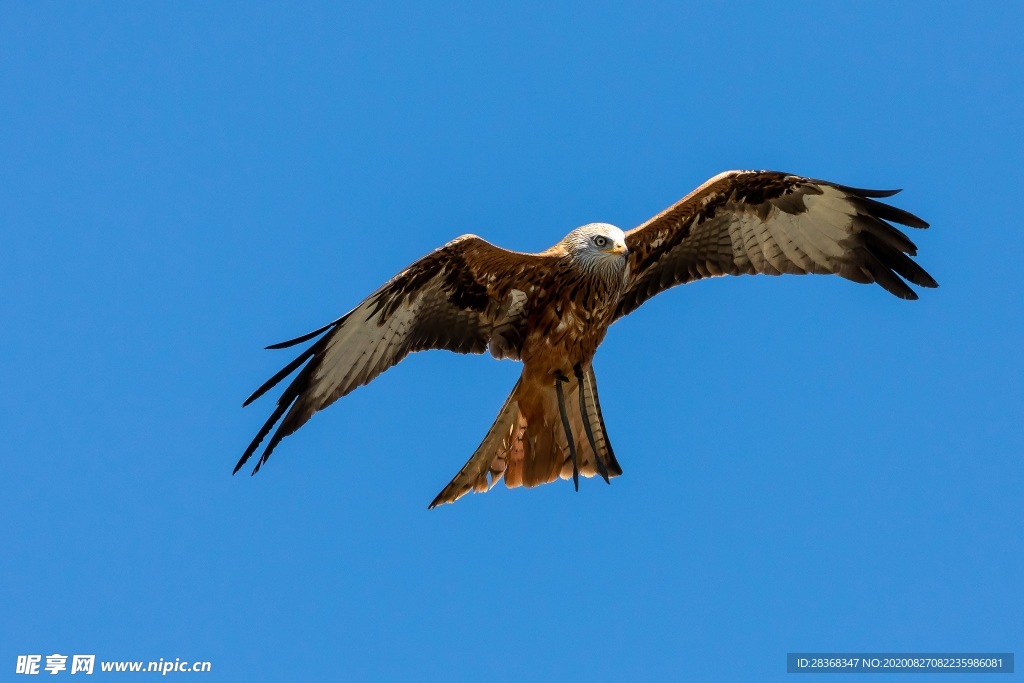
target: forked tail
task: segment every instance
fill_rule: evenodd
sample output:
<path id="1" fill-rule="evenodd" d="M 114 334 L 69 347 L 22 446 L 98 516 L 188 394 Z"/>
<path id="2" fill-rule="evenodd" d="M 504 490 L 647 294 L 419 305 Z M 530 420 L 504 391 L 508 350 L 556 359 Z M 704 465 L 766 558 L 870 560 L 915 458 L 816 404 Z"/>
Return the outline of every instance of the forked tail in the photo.
<path id="1" fill-rule="evenodd" d="M 527 385 L 521 376 L 480 445 L 461 470 L 430 504 L 430 508 L 453 502 L 470 491 L 485 492 L 503 478 L 507 487 L 532 487 L 562 478 L 572 478 L 574 473 L 574 454 L 579 473 L 587 477 L 598 475 L 606 478 L 622 474 L 607 436 L 599 402 L 596 379 L 592 368 L 588 367 L 565 379 L 557 387 L 555 382 Z M 563 414 L 568 422 L 571 444 L 563 424 Z M 563 412 L 559 407 L 559 390 L 562 395 Z"/>

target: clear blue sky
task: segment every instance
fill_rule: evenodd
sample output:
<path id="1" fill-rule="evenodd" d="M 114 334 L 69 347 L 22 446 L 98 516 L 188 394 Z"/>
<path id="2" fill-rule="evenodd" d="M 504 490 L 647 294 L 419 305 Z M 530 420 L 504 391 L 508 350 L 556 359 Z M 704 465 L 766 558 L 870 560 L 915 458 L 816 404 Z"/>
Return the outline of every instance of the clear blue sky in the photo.
<path id="1" fill-rule="evenodd" d="M 1024 651 L 1024 465 L 1021 288 L 1024 55 L 1019 4 L 831 3 L 740 5 L 518 3 L 512 7 L 425 3 L 21 3 L 0 10 L 0 418 L 4 469 L 0 482 L 0 678 L 13 677 L 16 654 L 95 653 L 99 659 L 212 661 L 210 680 L 538 680 L 783 680 L 789 651 Z M 721 170 L 768 167 L 870 188 L 904 187 L 894 202 L 933 223 L 915 235 L 920 261 L 942 285 L 913 303 L 835 278 L 722 278 L 668 291 L 613 327 L 595 362 L 608 428 L 625 473 L 609 486 L 595 480 L 471 496 L 429 513 L 425 506 L 475 449 L 519 373 L 516 364 L 438 352 L 418 354 L 319 415 L 282 445 L 258 477 L 229 476 L 239 454 L 271 410 L 272 397 L 241 410 L 242 399 L 293 355 L 261 349 L 339 316 L 412 260 L 459 234 L 473 232 L 510 249 L 539 250 L 586 221 L 635 226 Z"/>

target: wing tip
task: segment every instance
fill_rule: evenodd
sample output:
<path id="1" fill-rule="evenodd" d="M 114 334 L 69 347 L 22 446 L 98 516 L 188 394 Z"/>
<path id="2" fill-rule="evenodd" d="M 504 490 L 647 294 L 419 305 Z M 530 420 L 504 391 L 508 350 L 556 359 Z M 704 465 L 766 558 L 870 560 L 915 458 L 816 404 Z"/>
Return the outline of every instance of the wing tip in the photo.
<path id="1" fill-rule="evenodd" d="M 263 395 L 298 368 L 317 352 L 319 344 L 314 344 L 307 349 L 269 379 L 258 388 L 243 402 L 242 407 L 246 407 L 252 403 Z"/>
<path id="2" fill-rule="evenodd" d="M 233 475 L 241 469 L 257 450 L 265 437 L 271 431 L 295 400 L 295 395 L 289 397 L 287 391 L 273 412 L 250 443 L 236 465 L 232 473 Z M 282 428 L 285 423 L 278 426 L 251 474 L 255 475 L 266 461 L 277 445 L 289 432 L 285 433 Z"/>
<path id="3" fill-rule="evenodd" d="M 291 347 L 312 339 L 342 322 L 348 315 L 348 314 L 323 326 L 313 331 L 292 339 L 268 345 L 263 349 L 268 350 L 277 350 Z"/>
<path id="4" fill-rule="evenodd" d="M 461 495 L 452 495 L 449 491 L 450 485 L 445 487 L 442 491 L 438 493 L 428 506 L 427 509 L 431 510 L 446 504 L 454 503 Z M 467 489 L 462 495 L 469 493 Z"/>

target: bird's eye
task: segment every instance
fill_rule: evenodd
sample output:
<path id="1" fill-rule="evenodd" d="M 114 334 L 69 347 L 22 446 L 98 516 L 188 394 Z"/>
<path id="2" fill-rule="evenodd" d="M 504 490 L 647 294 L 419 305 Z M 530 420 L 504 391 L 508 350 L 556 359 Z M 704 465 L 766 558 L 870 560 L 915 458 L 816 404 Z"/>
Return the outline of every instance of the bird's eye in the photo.
<path id="1" fill-rule="evenodd" d="M 595 245 L 600 248 L 604 248 L 608 243 L 608 239 L 603 236 L 595 236 L 594 241 Z"/>

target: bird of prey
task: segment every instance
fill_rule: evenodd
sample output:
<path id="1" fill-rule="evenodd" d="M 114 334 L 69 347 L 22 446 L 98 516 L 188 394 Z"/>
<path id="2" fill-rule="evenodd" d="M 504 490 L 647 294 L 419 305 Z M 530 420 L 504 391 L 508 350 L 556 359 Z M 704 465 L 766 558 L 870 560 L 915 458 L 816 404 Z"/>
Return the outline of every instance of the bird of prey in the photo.
<path id="1" fill-rule="evenodd" d="M 278 444 L 319 411 L 417 351 L 437 348 L 522 361 L 522 374 L 477 450 L 429 506 L 453 502 L 470 491 L 484 492 L 503 479 L 507 487 L 535 486 L 571 476 L 577 489 L 579 475 L 609 478 L 622 473 L 606 433 L 592 360 L 610 325 L 656 294 L 677 285 L 712 276 L 751 274 L 835 274 L 858 283 L 876 283 L 902 300 L 918 298 L 907 283 L 936 288 L 937 282 L 909 256 L 917 255 L 914 243 L 891 223 L 922 229 L 929 225 L 912 214 L 876 200 L 894 195 L 899 190 L 868 190 L 772 171 L 731 171 L 717 175 L 672 206 L 627 233 L 609 224 L 593 223 L 574 229 L 551 248 L 534 255 L 501 249 L 472 234 L 459 237 L 410 265 L 345 315 L 312 332 L 267 348 L 287 348 L 320 337 L 244 401 L 250 404 L 296 370 L 300 370 L 277 401 L 275 410 L 241 456 L 234 471 L 241 469 L 280 420 L 252 473 L 258 472 Z"/>

